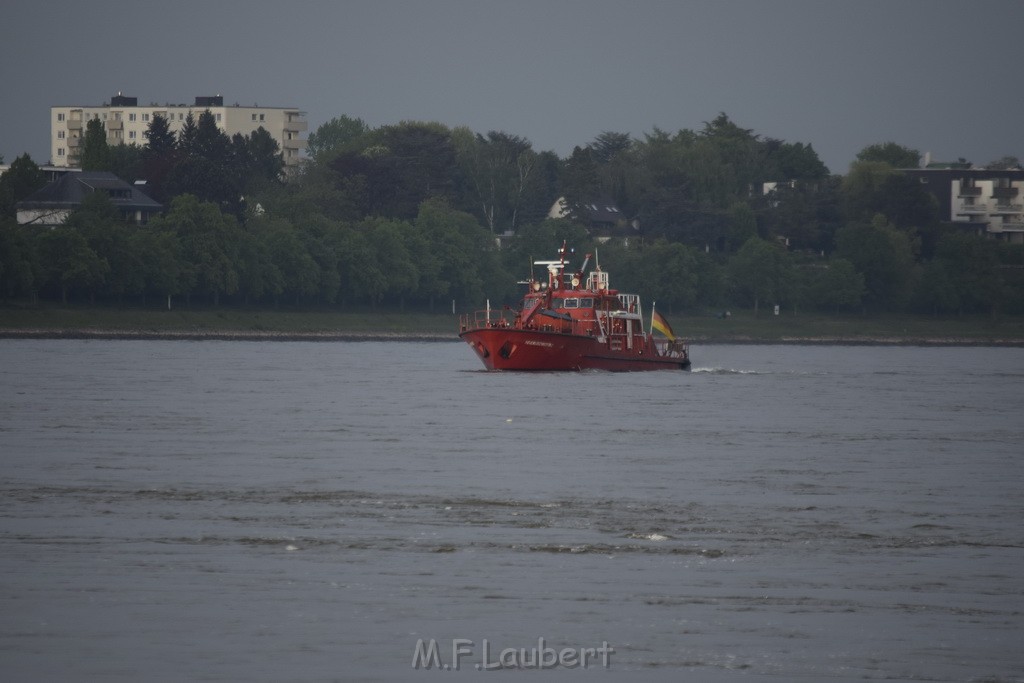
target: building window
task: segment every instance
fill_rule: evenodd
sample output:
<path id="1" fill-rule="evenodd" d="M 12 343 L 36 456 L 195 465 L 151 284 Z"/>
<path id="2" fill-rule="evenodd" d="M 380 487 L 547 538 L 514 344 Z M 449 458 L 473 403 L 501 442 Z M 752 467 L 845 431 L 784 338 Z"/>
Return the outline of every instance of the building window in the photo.
<path id="1" fill-rule="evenodd" d="M 136 121 L 136 113 L 130 113 L 129 116 L 129 121 L 132 122 Z"/>
<path id="2" fill-rule="evenodd" d="M 220 123 L 222 119 L 222 115 L 219 113 L 217 113 L 216 116 L 216 120 L 219 124 Z"/>
<path id="3" fill-rule="evenodd" d="M 58 148 L 57 151 L 57 155 L 60 157 L 64 156 L 65 152 L 64 148 Z"/>
<path id="4" fill-rule="evenodd" d="M 65 137 L 65 131 L 61 130 L 59 130 L 57 135 L 58 139 L 64 139 Z"/>
<path id="5" fill-rule="evenodd" d="M 63 113 L 58 113 L 57 116 L 57 120 L 62 123 L 65 119 L 65 114 Z M 255 115 L 254 118 L 255 120 Z"/>
<path id="6" fill-rule="evenodd" d="M 261 122 L 265 121 L 265 114 L 261 113 L 259 116 L 259 121 Z"/>
<path id="7" fill-rule="evenodd" d="M 133 131 L 129 131 L 129 139 L 133 139 L 132 140 L 136 139 L 136 131 L 132 130 Z"/>
<path id="8" fill-rule="evenodd" d="M 142 121 L 145 122 L 149 122 L 151 116 L 147 113 L 143 113 L 142 116 Z"/>
<path id="9" fill-rule="evenodd" d="M 254 112 L 251 116 L 252 121 L 255 122 L 257 119 L 257 114 L 255 113 Z"/>

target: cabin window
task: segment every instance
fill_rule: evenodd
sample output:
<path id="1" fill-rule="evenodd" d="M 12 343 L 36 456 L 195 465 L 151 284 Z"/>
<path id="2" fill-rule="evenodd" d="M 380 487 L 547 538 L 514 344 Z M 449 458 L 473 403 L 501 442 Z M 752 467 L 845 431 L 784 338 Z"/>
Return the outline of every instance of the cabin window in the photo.
<path id="1" fill-rule="evenodd" d="M 591 298 L 580 298 L 579 303 L 580 308 L 592 309 L 594 306 L 594 300 Z"/>
<path id="2" fill-rule="evenodd" d="M 564 307 L 564 299 L 560 298 L 553 298 L 551 304 L 551 309 L 558 309 Z"/>
<path id="3" fill-rule="evenodd" d="M 564 308 L 572 308 L 574 309 L 579 307 L 579 299 L 575 298 L 569 298 L 564 301 Z"/>

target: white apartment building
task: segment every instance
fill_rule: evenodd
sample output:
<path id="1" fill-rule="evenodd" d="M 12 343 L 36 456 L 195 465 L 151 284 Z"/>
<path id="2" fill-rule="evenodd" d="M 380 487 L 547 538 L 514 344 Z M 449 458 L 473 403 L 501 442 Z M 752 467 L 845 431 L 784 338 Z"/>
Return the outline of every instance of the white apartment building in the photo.
<path id="1" fill-rule="evenodd" d="M 293 172 L 299 163 L 301 152 L 305 149 L 306 140 L 301 137 L 308 127 L 304 113 L 295 107 L 273 107 L 224 105 L 222 96 L 196 96 L 193 104 L 138 105 L 138 98 L 125 96 L 119 92 L 110 102 L 95 106 L 51 106 L 51 165 L 59 167 L 77 167 L 87 122 L 92 118 L 104 122 L 108 144 L 147 144 L 145 133 L 154 115 L 159 115 L 167 119 L 172 132 L 178 133 L 190 112 L 196 120 L 204 110 L 209 110 L 216 120 L 218 127 L 230 137 L 237 133 L 248 135 L 262 127 L 278 142 L 283 158 L 286 172 Z"/>
<path id="2" fill-rule="evenodd" d="M 904 173 L 918 179 L 938 200 L 941 219 L 956 227 L 978 234 L 1016 244 L 1024 244 L 1024 170 L 1015 169 L 936 168 L 930 167 L 923 169 L 907 169 Z"/>

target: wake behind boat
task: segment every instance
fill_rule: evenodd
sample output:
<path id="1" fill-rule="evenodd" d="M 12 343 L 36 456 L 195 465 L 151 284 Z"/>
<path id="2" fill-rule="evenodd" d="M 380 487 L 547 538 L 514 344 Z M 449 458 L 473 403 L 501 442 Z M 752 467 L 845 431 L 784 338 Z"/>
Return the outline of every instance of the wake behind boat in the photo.
<path id="1" fill-rule="evenodd" d="M 581 269 L 569 272 L 564 244 L 557 261 L 536 261 L 533 265 L 542 266 L 547 270 L 546 281 L 532 278 L 525 282 L 528 289 L 518 309 L 487 309 L 461 316 L 459 336 L 473 348 L 489 370 L 535 370 L 550 371 L 596 369 L 616 371 L 658 370 L 690 370 L 688 344 L 675 336 L 666 320 L 652 308 L 650 331 L 646 331 L 639 296 L 610 289 L 608 274 L 597 265 L 586 274 L 591 255 L 587 254 Z M 665 335 L 665 339 L 654 339 L 654 329 Z"/>

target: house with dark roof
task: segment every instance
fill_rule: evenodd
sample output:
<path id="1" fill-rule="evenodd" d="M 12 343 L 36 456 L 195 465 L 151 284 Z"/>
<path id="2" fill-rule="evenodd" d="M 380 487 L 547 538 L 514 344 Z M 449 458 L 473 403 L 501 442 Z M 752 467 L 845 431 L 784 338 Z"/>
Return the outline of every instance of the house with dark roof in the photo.
<path id="1" fill-rule="evenodd" d="M 637 234 L 639 230 L 639 222 L 629 220 L 614 201 L 609 198 L 599 198 L 587 199 L 573 209 L 569 207 L 564 197 L 560 197 L 551 207 L 548 214 L 548 218 L 566 218 L 573 217 L 585 226 L 590 234 L 596 239 L 603 242 L 612 237 L 627 237 Z"/>
<path id="2" fill-rule="evenodd" d="M 80 206 L 85 198 L 95 192 L 105 193 L 113 204 L 119 209 L 125 221 L 141 225 L 147 223 L 151 217 L 161 212 L 163 207 L 141 191 L 138 187 L 131 185 L 109 172 L 93 171 L 83 171 L 63 175 L 16 204 L 18 223 L 49 226 L 62 224 L 69 215 Z"/>

